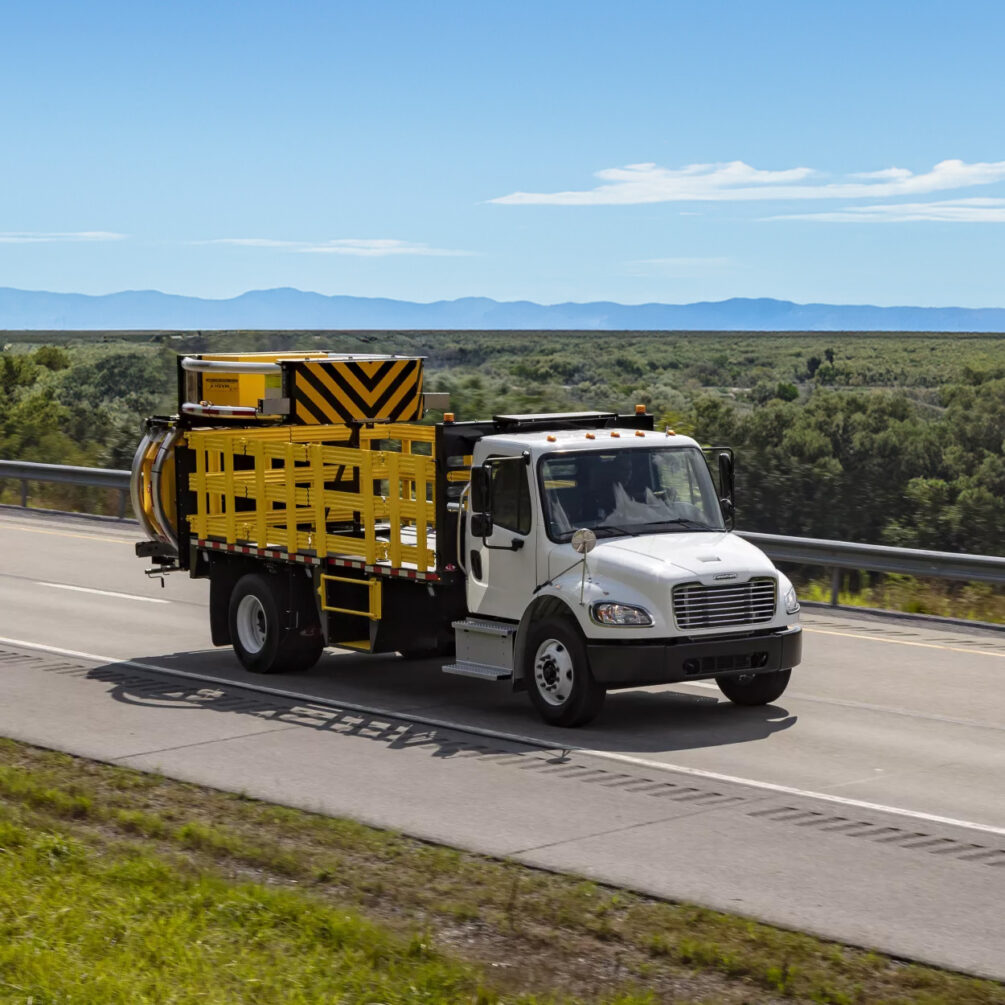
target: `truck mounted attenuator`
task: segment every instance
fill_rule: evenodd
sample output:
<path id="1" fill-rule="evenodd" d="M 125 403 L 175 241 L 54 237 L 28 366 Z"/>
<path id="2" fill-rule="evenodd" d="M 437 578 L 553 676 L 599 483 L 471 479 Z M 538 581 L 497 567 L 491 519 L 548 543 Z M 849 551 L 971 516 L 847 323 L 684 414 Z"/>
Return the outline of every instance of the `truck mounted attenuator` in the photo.
<path id="1" fill-rule="evenodd" d="M 738 704 L 763 704 L 779 698 L 801 656 L 799 608 L 791 582 L 754 546 L 731 532 L 733 506 L 732 453 L 726 447 L 704 452 L 692 438 L 655 429 L 643 406 L 628 416 L 605 412 L 499 415 L 484 421 L 421 423 L 430 395 L 423 395 L 421 358 L 317 352 L 191 355 L 178 358 L 178 414 L 149 419 L 132 468 L 133 505 L 149 540 L 137 543 L 137 554 L 154 562 L 153 574 L 179 569 L 210 580 L 210 625 L 213 644 L 231 644 L 245 669 L 261 673 L 308 670 L 328 646 L 413 657 L 455 654 L 443 670 L 525 689 L 544 720 L 557 725 L 582 725 L 598 714 L 608 689 L 710 679 Z"/>

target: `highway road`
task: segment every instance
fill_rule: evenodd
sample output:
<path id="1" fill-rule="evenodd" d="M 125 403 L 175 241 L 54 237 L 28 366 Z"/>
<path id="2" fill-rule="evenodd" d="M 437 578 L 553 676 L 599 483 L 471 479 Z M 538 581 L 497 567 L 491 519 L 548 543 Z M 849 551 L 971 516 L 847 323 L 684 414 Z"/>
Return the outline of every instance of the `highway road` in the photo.
<path id="1" fill-rule="evenodd" d="M 309 674 L 253 677 L 208 641 L 207 584 L 169 575 L 163 588 L 133 555 L 134 525 L 5 509 L 0 517 L 0 733 L 19 739 L 395 828 L 428 838 L 703 904 L 966 971 L 1005 979 L 1005 695 L 1005 633 L 813 609 L 804 611 L 804 661 L 780 702 L 762 709 L 739 709 L 704 682 L 615 692 L 594 724 L 571 732 L 539 723 L 526 698 L 497 685 L 443 675 L 436 662 L 331 652 Z"/>

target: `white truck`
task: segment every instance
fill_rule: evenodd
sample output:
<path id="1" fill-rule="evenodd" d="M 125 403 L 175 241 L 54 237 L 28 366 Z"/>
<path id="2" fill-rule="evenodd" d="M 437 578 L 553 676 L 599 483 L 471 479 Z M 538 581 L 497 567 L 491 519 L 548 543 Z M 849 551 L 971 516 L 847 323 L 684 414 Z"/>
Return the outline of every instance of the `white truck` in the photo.
<path id="1" fill-rule="evenodd" d="M 485 421 L 419 424 L 425 408 L 420 359 L 326 353 L 206 355 L 179 358 L 179 414 L 150 419 L 133 468 L 134 505 L 149 536 L 136 552 L 153 560 L 155 573 L 179 568 L 210 579 L 210 621 L 214 644 L 230 644 L 250 672 L 304 671 L 316 663 L 326 645 L 417 657 L 454 653 L 444 671 L 525 689 L 544 721 L 561 726 L 584 725 L 598 714 L 609 689 L 710 679 L 735 703 L 758 706 L 779 698 L 802 654 L 795 588 L 761 551 L 732 532 L 733 462 L 729 449 L 703 450 L 692 438 L 656 429 L 642 405 L 632 415 L 592 412 L 497 416 Z"/>

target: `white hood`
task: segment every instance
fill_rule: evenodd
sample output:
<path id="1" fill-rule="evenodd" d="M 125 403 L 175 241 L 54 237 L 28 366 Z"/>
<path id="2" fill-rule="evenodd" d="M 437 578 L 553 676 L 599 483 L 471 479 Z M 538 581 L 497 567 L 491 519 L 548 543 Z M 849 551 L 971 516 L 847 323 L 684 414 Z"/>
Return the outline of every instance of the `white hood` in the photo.
<path id="1" fill-rule="evenodd" d="M 775 568 L 763 552 L 739 536 L 729 533 L 686 533 L 670 533 L 600 540 L 593 554 L 596 559 L 608 559 L 613 566 L 630 555 L 639 555 L 663 567 L 664 578 L 676 579 L 697 577 L 706 585 L 734 581 L 744 581 L 755 575 L 774 574 Z"/>

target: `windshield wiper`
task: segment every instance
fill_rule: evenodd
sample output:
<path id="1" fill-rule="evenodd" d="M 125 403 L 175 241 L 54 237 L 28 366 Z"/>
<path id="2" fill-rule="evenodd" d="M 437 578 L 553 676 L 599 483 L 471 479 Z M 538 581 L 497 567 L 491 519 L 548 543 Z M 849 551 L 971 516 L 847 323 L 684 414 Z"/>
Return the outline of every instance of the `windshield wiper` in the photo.
<path id="1" fill-rule="evenodd" d="M 685 529 L 705 531 L 715 531 L 717 529 L 705 523 L 687 518 L 679 517 L 677 518 L 669 518 L 662 520 L 651 521 L 638 525 L 640 527 L 653 527 L 669 525 L 679 525 Z"/>
<path id="2" fill-rule="evenodd" d="M 606 524 L 602 524 L 591 528 L 598 537 L 605 536 L 632 536 L 636 531 L 632 528 L 627 528 L 615 525 Z"/>

